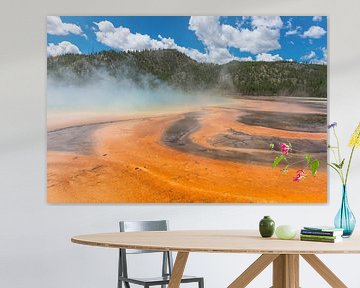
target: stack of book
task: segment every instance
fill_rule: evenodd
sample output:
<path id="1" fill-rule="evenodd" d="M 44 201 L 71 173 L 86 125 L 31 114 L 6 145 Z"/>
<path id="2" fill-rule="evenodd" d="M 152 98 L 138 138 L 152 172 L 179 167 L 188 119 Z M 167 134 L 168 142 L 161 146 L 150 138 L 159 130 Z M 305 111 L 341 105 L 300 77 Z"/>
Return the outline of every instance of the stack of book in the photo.
<path id="1" fill-rule="evenodd" d="M 340 241 L 342 241 L 343 229 L 339 228 L 327 227 L 304 227 L 301 231 L 300 235 L 300 239 L 303 241 L 310 241 L 321 242 L 336 243 Z"/>

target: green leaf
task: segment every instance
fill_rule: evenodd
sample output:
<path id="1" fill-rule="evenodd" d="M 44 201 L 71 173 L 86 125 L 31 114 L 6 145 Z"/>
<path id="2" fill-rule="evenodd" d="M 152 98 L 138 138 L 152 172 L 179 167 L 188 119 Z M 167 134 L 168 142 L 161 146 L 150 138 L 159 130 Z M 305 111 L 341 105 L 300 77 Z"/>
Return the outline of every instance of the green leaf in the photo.
<path id="1" fill-rule="evenodd" d="M 274 144 L 270 144 L 270 148 L 273 149 L 274 149 Z"/>
<path id="2" fill-rule="evenodd" d="M 345 157 L 339 165 L 339 169 L 342 169 L 345 161 Z"/>
<path id="3" fill-rule="evenodd" d="M 316 159 L 312 161 L 311 166 L 311 171 L 313 176 L 315 176 L 317 172 L 319 165 L 319 161 Z"/>
<path id="4" fill-rule="evenodd" d="M 330 163 L 339 169 L 341 169 L 341 166 L 338 164 L 334 162 Z"/>
<path id="5" fill-rule="evenodd" d="M 333 169 L 339 173 L 341 171 L 331 163 L 332 164 L 328 163 L 327 165 L 328 165 Z"/>
<path id="6" fill-rule="evenodd" d="M 309 153 L 305 155 L 305 160 L 306 158 L 308 165 L 310 162 L 311 157 Z"/>
<path id="7" fill-rule="evenodd" d="M 272 163 L 272 168 L 275 168 L 281 161 L 281 160 L 285 159 L 284 155 L 281 155 L 277 157 L 274 159 L 273 165 Z"/>

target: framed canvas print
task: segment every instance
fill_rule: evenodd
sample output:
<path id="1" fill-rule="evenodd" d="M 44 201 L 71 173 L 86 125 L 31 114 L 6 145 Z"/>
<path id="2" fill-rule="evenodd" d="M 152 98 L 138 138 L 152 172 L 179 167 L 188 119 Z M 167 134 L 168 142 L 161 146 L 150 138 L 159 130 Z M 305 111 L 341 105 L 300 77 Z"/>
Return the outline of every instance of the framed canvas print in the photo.
<path id="1" fill-rule="evenodd" d="M 96 16 L 47 16 L 47 23 L 47 177 L 48 202 L 53 203 L 323 203 L 327 201 L 327 18 L 323 16 Z"/>

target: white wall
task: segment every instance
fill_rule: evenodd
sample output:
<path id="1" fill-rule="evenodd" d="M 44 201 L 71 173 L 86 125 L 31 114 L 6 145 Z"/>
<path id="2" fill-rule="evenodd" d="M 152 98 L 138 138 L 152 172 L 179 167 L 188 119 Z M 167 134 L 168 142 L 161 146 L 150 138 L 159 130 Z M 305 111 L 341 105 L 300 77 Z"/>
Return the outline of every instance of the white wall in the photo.
<path id="1" fill-rule="evenodd" d="M 359 20 L 360 2 L 356 0 L 340 1 L 318 0 L 291 1 L 287 0 L 260 1 L 228 0 L 217 1 L 211 4 L 208 0 L 195 1 L 191 0 L 173 1 L 168 0 L 146 1 L 133 0 L 129 1 L 104 0 L 100 1 L 80 0 L 54 0 L 23 1 L 14 0 L 1 3 L 0 32 L 0 194 L 0 287 L 19 288 L 116 287 L 116 250 L 78 246 L 70 243 L 70 236 L 77 234 L 116 230 L 118 219 L 170 219 L 173 229 L 219 229 L 256 228 L 259 219 L 264 215 L 272 215 L 278 224 L 289 223 L 299 227 L 305 223 L 331 223 L 340 202 L 340 183 L 332 172 L 329 181 L 330 204 L 324 205 L 49 205 L 46 201 L 46 98 L 45 94 L 46 80 L 46 48 L 45 15 L 152 15 L 201 15 L 205 14 L 236 15 L 329 15 L 329 113 L 331 121 L 339 121 L 341 138 L 346 142 L 359 119 L 360 99 L 360 55 Z M 206 288 L 224 288 L 257 256 L 193 254 L 190 258 L 187 272 L 206 276 Z M 360 287 L 360 279 L 357 274 L 360 255 L 321 256 L 350 287 Z M 360 179 L 360 151 L 358 151 L 349 188 L 351 205 L 360 220 Z M 302 261 L 301 274 L 302 287 L 329 287 Z M 269 269 L 250 286 L 259 288 L 271 286 Z M 135 259 L 139 269 L 147 269 Z"/>

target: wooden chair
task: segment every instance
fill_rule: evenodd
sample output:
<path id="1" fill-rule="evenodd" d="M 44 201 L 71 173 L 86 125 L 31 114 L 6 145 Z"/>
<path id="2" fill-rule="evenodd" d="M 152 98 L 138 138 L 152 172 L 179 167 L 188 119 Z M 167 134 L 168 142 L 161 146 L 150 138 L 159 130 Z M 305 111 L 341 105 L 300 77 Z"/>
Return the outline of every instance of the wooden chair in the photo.
<path id="1" fill-rule="evenodd" d="M 134 284 L 142 286 L 145 288 L 149 288 L 151 286 L 160 286 L 164 288 L 168 285 L 172 271 L 173 265 L 173 260 L 171 252 L 167 251 L 166 252 L 145 250 L 125 249 L 119 249 L 118 282 L 118 288 L 122 288 L 123 282 L 125 287 L 126 288 L 131 288 L 130 284 Z M 136 278 L 128 276 L 127 261 L 127 254 L 141 254 L 144 253 L 163 253 L 162 270 L 162 274 L 160 277 L 144 278 Z M 120 232 L 149 231 L 168 231 L 168 220 L 161 220 L 159 221 L 120 221 Z M 204 288 L 204 280 L 202 277 L 186 276 L 184 275 L 180 283 L 198 283 L 198 288 Z"/>

